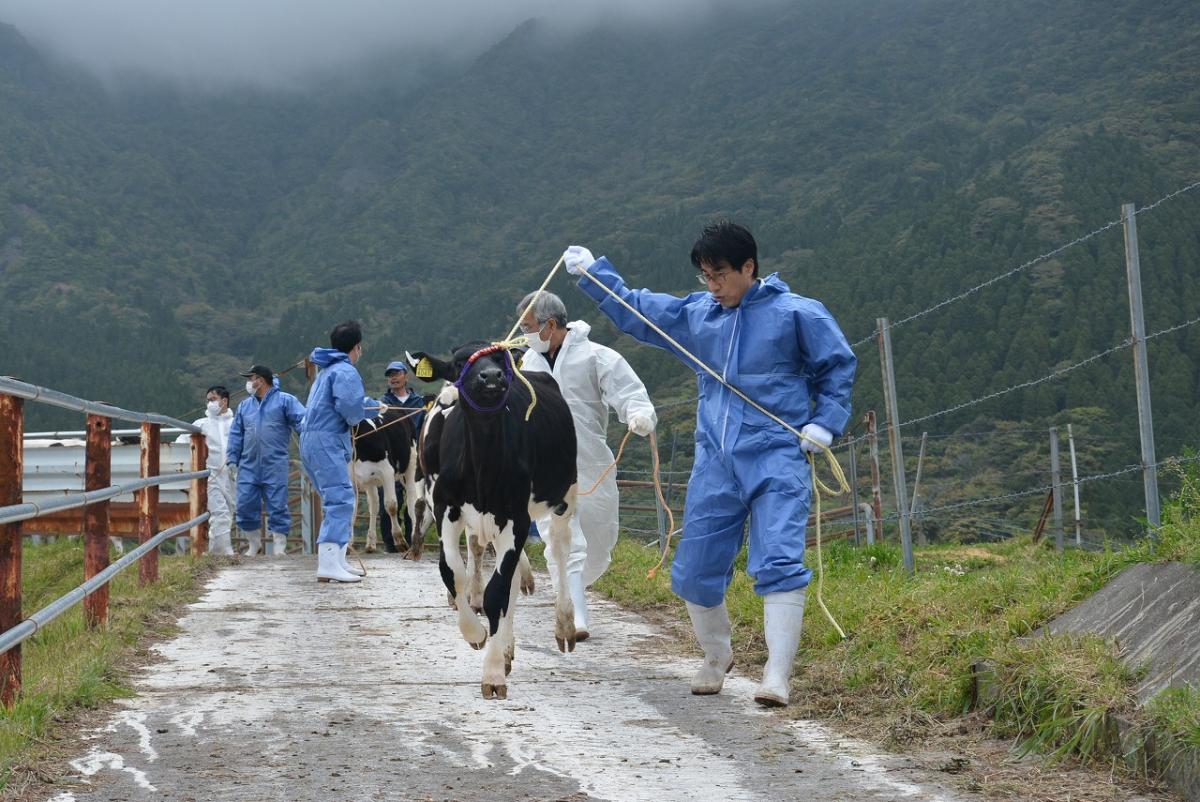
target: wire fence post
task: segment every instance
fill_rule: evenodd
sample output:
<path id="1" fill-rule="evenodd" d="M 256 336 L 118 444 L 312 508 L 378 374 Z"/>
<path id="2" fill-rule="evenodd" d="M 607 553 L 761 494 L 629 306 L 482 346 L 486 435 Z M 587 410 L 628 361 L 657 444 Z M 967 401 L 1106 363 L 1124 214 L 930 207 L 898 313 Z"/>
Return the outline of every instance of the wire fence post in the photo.
<path id="1" fill-rule="evenodd" d="M 852 517 L 854 529 L 855 547 L 861 546 L 860 533 L 860 518 L 858 484 L 857 453 L 857 448 L 853 438 L 850 438 L 849 454 L 850 482 L 851 489 Z"/>
<path id="2" fill-rule="evenodd" d="M 910 517 L 915 519 L 917 508 L 919 492 L 919 487 L 928 434 L 927 432 L 923 432 L 920 444 L 919 454 L 914 482 L 914 486 L 910 511 Z M 918 544 L 922 546 L 928 545 L 923 526 L 918 526 L 917 530 Z"/>
<path id="3" fill-rule="evenodd" d="M 1073 436 L 1072 425 L 1068 423 L 1067 430 L 1071 465 L 1074 501 L 1074 513 L 1075 543 L 1076 547 L 1082 547 L 1081 528 L 1080 491 L 1075 446 Z"/>
<path id="4" fill-rule="evenodd" d="M 0 507 L 22 503 L 23 461 L 23 399 L 13 396 L 0 394 Z M 19 624 L 22 618 L 22 522 L 0 524 L 0 631 L 7 631 Z M 22 675 L 22 652 L 19 644 L 0 656 L 0 700 L 6 708 L 12 708 L 21 689 Z"/>
<path id="5" fill-rule="evenodd" d="M 1122 216 L 1124 224 L 1125 248 L 1135 373 L 1146 514 L 1152 537 L 1161 524 L 1160 503 L 1158 493 L 1156 463 L 1148 364 L 1147 358 L 1138 242 L 1134 204 L 1128 203 L 1122 206 Z"/>
<path id="6" fill-rule="evenodd" d="M 140 439 L 140 473 L 142 478 L 149 478 L 158 476 L 160 472 L 161 425 L 154 423 L 142 423 Z M 155 485 L 141 489 L 138 493 L 139 519 L 139 543 L 143 544 L 149 541 L 158 531 L 158 520 L 159 486 Z M 139 583 L 143 586 L 158 582 L 158 549 L 151 549 L 139 560 Z"/>
<path id="7" fill-rule="evenodd" d="M 876 414 L 873 409 L 866 413 L 866 423 L 868 439 L 870 449 L 872 484 L 872 508 L 874 516 L 874 526 L 868 529 L 867 538 L 867 545 L 873 545 L 877 539 L 883 540 L 881 481 L 878 444 Z"/>
<path id="8" fill-rule="evenodd" d="M 85 492 L 103 489 L 111 485 L 111 457 L 112 423 L 110 418 L 94 414 L 88 414 L 87 421 L 85 455 Z M 85 506 L 84 518 L 85 580 L 92 578 L 109 566 L 109 523 L 110 501 L 106 500 Z M 109 592 L 109 586 L 105 584 L 83 600 L 85 624 L 90 628 L 101 628 L 107 623 Z"/>
<path id="9" fill-rule="evenodd" d="M 899 518 L 902 550 L 905 570 L 910 576 L 914 571 L 914 562 L 908 509 L 906 503 L 908 496 L 906 488 L 905 469 L 899 426 L 898 403 L 896 393 L 889 323 L 888 318 L 877 318 L 877 323 L 885 399 L 887 405 L 889 441 L 892 462 L 894 490 Z"/>
<path id="10" fill-rule="evenodd" d="M 189 494 L 189 517 L 193 519 L 200 516 L 207 508 L 207 478 L 192 479 Z M 190 436 L 191 450 L 191 472 L 205 471 L 207 459 L 207 448 L 204 434 L 194 433 Z M 199 556 L 205 554 L 208 548 L 208 524 L 206 520 L 192 528 L 190 532 L 192 540 L 192 555 Z"/>
<path id="11" fill-rule="evenodd" d="M 1061 488 L 1061 474 L 1058 433 L 1057 427 L 1049 427 L 1052 488 L 1052 499 L 1055 533 L 1056 551 L 1062 553 L 1064 546 L 1064 539 Z"/>

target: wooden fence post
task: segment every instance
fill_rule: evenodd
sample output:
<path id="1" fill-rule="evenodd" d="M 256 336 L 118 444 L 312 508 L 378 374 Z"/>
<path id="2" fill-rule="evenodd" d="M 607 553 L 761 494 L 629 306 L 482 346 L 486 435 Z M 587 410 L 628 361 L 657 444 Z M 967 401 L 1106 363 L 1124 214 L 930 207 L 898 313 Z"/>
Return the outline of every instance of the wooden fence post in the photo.
<path id="1" fill-rule="evenodd" d="M 143 423 L 141 427 L 141 477 L 146 478 L 158 476 L 160 472 L 160 456 L 161 428 L 159 424 Z M 138 494 L 139 512 L 139 543 L 147 543 L 158 531 L 158 508 L 160 489 L 157 485 L 141 489 Z M 139 561 L 139 583 L 144 586 L 158 581 L 158 548 L 149 551 Z"/>
<path id="2" fill-rule="evenodd" d="M 87 420 L 85 478 L 85 491 L 91 491 L 105 488 L 111 485 L 111 419 L 89 413 Z M 87 506 L 84 513 L 85 579 L 90 579 L 105 569 L 109 563 L 109 499 Z M 101 628 L 107 623 L 109 587 L 106 583 L 84 599 L 83 604 L 86 625 L 90 628 Z"/>
<path id="3" fill-rule="evenodd" d="M 0 394 L 0 507 L 22 503 L 23 452 L 23 399 Z M 21 622 L 22 614 L 22 523 L 0 524 L 0 631 L 6 631 Z M 20 692 L 22 677 L 22 651 L 19 643 L 0 657 L 0 700 L 6 708 L 11 708 Z"/>
<path id="4" fill-rule="evenodd" d="M 196 518 L 207 509 L 207 478 L 192 479 L 189 497 L 190 518 Z M 194 433 L 191 437 L 191 471 L 196 472 L 206 470 L 207 448 L 204 434 Z M 192 542 L 192 552 L 195 557 L 208 553 L 208 523 L 204 522 L 192 528 L 191 532 Z"/>

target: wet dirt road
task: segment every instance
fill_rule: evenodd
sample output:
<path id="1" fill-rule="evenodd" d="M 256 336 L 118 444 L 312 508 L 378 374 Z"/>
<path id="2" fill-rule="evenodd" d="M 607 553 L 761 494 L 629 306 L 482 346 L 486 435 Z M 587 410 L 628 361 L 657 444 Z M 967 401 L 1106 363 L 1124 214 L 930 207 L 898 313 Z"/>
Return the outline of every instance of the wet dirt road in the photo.
<path id="1" fill-rule="evenodd" d="M 789 721 L 752 703 L 753 681 L 734 673 L 718 697 L 691 697 L 686 683 L 696 665 L 647 620 L 609 603 L 593 599 L 594 636 L 565 656 L 554 645 L 552 596 L 544 575 L 535 596 L 519 600 L 516 622 L 517 652 L 507 701 L 484 701 L 479 690 L 482 656 L 462 641 L 433 562 L 409 563 L 388 555 L 367 560 L 370 576 L 358 586 L 317 585 L 312 557 L 263 560 L 223 569 L 181 621 L 179 636 L 156 647 L 162 658 L 136 679 L 137 697 L 123 701 L 102 729 L 85 734 L 66 780 L 47 797 L 54 802 L 173 800 L 439 800 L 500 802 L 504 800 L 628 801 L 729 800 L 749 802 L 966 799 L 899 756 L 882 754 L 815 723 Z"/>

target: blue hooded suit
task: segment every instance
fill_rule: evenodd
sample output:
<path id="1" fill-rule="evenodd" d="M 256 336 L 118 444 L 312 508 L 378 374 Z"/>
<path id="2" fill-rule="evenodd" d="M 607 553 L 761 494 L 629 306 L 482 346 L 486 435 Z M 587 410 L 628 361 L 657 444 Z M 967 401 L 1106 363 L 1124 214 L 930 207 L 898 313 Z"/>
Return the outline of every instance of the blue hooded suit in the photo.
<path id="1" fill-rule="evenodd" d="M 760 595 L 807 587 L 812 572 L 804 566 L 805 536 L 811 489 L 808 463 L 796 437 L 749 405 L 677 352 L 664 339 L 585 276 L 578 283 L 618 327 L 644 343 L 669 350 L 697 372 L 699 401 L 697 411 L 694 464 L 688 487 L 684 528 L 672 568 L 672 589 L 685 600 L 709 608 L 721 603 L 732 578 L 747 516 L 751 519 L 748 570 Z M 725 309 L 706 291 L 682 297 L 629 288 L 606 258 L 600 258 L 588 269 L 591 274 L 736 387 L 797 429 L 814 422 L 839 437 L 848 423 L 856 359 L 837 323 L 820 302 L 794 294 L 777 274 L 755 281 L 736 308 Z"/>
<path id="2" fill-rule="evenodd" d="M 374 412 L 363 407 L 379 407 L 377 402 L 365 396 L 362 379 L 346 353 L 332 348 L 315 348 L 309 359 L 321 369 L 311 388 L 300 436 L 300 455 L 305 471 L 318 490 L 322 499 L 323 518 L 318 539 L 319 543 L 331 542 L 343 545 L 350 541 L 355 497 L 349 466 L 352 455 L 350 428 Z"/>
<path id="3" fill-rule="evenodd" d="M 288 503 L 289 446 L 292 431 L 299 431 L 306 410 L 296 397 L 280 389 L 276 377 L 272 387 L 261 400 L 252 395 L 240 402 L 231 425 L 226 450 L 226 462 L 237 466 L 237 525 L 244 531 L 256 531 L 262 526 L 261 508 L 265 499 L 270 531 L 286 535 L 290 532 L 291 519 Z"/>

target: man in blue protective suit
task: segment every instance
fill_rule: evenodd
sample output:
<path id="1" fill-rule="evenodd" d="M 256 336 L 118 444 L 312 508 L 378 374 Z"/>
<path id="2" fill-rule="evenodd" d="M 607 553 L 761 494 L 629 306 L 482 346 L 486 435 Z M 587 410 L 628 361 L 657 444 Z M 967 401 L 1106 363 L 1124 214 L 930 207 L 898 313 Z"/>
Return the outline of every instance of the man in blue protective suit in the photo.
<path id="1" fill-rule="evenodd" d="M 331 348 L 315 348 L 309 358 L 320 370 L 311 388 L 300 438 L 300 454 L 305 471 L 321 495 L 323 518 L 318 539 L 318 559 L 317 578 L 319 582 L 360 582 L 363 573 L 349 566 L 345 556 L 351 535 L 356 492 L 351 480 L 350 465 L 352 456 L 351 427 L 379 410 L 379 402 L 365 396 L 363 382 L 355 366 L 363 352 L 361 327 L 356 321 L 346 321 L 334 327 L 330 335 Z"/>
<path id="2" fill-rule="evenodd" d="M 226 464 L 237 467 L 237 524 L 248 540 L 247 556 L 253 556 L 263 551 L 261 510 L 265 500 L 267 514 L 267 529 L 271 536 L 273 554 L 284 555 L 291 521 L 288 503 L 289 446 L 292 432 L 299 431 L 306 410 L 296 397 L 279 389 L 278 380 L 267 366 L 255 365 L 241 375 L 247 379 L 246 386 L 248 397 L 239 404 L 230 429 L 225 453 Z"/>
<path id="3" fill-rule="evenodd" d="M 707 290 L 683 297 L 629 288 L 606 257 L 595 261 L 588 249 L 572 245 L 563 256 L 568 272 L 580 276 L 579 285 L 619 328 L 645 343 L 669 350 L 697 371 L 699 395 L 694 465 L 688 487 L 684 528 L 672 567 L 672 588 L 685 602 L 706 660 L 690 685 L 694 694 L 717 694 L 732 663 L 730 624 L 724 600 L 750 516 L 748 570 L 764 603 L 764 625 L 769 657 L 754 700 L 769 707 L 788 704 L 791 673 L 800 638 L 806 590 L 812 572 L 804 565 L 805 531 L 811 490 L 807 453 L 819 448 L 807 439 L 798 439 L 699 368 L 597 284 L 603 284 L 734 386 L 816 442 L 828 447 L 847 425 L 856 360 L 839 326 L 820 302 L 794 294 L 776 273 L 759 279 L 756 242 L 747 228 L 726 221 L 707 226 L 693 247 L 690 258 Z"/>

